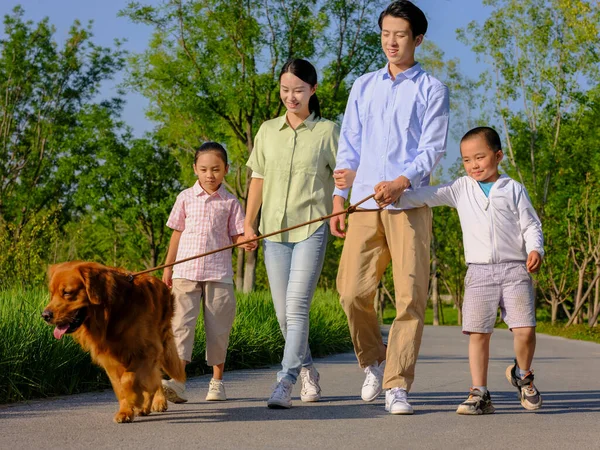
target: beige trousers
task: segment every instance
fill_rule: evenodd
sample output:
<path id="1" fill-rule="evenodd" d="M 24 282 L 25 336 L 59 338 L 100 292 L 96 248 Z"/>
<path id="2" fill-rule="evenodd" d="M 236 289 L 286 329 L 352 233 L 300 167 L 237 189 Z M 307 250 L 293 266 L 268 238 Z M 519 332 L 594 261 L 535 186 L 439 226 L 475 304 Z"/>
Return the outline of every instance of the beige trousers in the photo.
<path id="1" fill-rule="evenodd" d="M 178 353 L 181 360 L 191 361 L 194 341 L 196 323 L 202 306 L 206 336 L 206 361 L 209 366 L 217 365 L 225 362 L 230 333 L 235 316 L 236 306 L 233 285 L 228 283 L 223 283 L 212 281 L 206 281 L 202 282 L 176 278 L 172 280 L 172 291 L 175 298 L 175 311 L 172 322 L 172 326 Z"/>
<path id="2" fill-rule="evenodd" d="M 366 367 L 382 359 L 386 359 L 383 389 L 398 387 L 410 390 L 414 377 L 415 366 L 420 346 L 428 294 L 432 216 L 430 208 L 424 207 L 402 211 L 385 210 L 381 211 L 360 211 L 350 216 L 337 279 L 337 286 L 342 306 L 346 313 L 357 359 L 361 367 Z M 387 349 L 384 345 L 374 306 L 374 295 L 390 259 L 392 263 L 396 305 L 396 315 L 389 334 Z"/>

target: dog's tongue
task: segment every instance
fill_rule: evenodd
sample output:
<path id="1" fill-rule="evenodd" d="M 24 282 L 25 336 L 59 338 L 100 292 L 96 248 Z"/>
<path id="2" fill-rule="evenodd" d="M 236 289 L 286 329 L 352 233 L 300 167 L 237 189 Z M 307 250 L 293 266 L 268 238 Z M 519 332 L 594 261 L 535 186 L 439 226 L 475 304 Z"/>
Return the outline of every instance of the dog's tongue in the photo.
<path id="1" fill-rule="evenodd" d="M 55 338 L 57 339 L 61 339 L 64 334 L 66 333 L 69 327 L 68 323 L 67 325 L 57 326 L 55 328 L 53 333 Z"/>

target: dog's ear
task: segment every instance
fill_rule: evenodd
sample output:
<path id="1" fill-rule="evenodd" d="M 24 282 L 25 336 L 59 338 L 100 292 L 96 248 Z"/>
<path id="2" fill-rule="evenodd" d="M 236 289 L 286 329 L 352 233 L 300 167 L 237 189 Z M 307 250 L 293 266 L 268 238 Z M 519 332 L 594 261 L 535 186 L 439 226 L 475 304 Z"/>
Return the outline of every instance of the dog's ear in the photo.
<path id="1" fill-rule="evenodd" d="M 105 268 L 99 265 L 93 264 L 83 264 L 79 268 L 87 293 L 90 303 L 97 305 L 101 304 L 110 297 L 113 285 L 111 282 L 112 278 L 112 274 Z"/>

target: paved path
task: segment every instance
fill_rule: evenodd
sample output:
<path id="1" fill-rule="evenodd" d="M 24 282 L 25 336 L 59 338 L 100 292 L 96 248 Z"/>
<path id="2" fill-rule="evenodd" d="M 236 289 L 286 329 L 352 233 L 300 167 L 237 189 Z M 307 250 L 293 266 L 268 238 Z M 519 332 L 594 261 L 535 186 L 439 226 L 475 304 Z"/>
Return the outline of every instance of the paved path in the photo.
<path id="1" fill-rule="evenodd" d="M 415 416 L 391 416 L 383 410 L 383 395 L 372 403 L 363 403 L 358 396 L 364 373 L 357 367 L 354 354 L 342 354 L 317 361 L 324 397 L 320 403 L 306 404 L 300 403 L 298 385 L 294 393 L 294 407 L 289 410 L 268 410 L 265 402 L 275 375 L 276 369 L 226 372 L 227 391 L 231 400 L 223 403 L 204 402 L 209 377 L 199 377 L 189 381 L 189 403 L 182 405 L 171 405 L 166 413 L 139 418 L 132 424 L 115 425 L 111 419 L 118 406 L 111 391 L 17 404 L 0 408 L 0 449 L 159 449 L 174 448 L 178 450 L 203 448 L 354 449 L 457 449 L 492 448 L 516 450 L 527 449 L 600 449 L 600 345 L 545 336 L 538 336 L 538 350 L 535 365 L 538 386 L 544 395 L 544 408 L 536 413 L 524 411 L 516 400 L 516 392 L 504 378 L 505 367 L 512 361 L 512 340 L 509 331 L 497 330 L 492 340 L 489 384 L 497 410 L 496 415 L 473 417 L 455 415 L 456 406 L 464 400 L 469 384 L 468 362 L 466 357 L 467 338 L 455 327 L 426 327 L 416 379 L 410 399 L 415 409 Z"/>

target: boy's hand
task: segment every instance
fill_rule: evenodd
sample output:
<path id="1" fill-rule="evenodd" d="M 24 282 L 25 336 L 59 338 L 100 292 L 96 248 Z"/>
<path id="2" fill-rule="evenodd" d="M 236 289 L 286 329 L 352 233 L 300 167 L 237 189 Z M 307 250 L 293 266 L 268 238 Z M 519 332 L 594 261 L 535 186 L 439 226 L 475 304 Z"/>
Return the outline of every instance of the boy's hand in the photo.
<path id="1" fill-rule="evenodd" d="M 173 270 L 172 266 L 164 269 L 163 273 L 162 280 L 169 288 L 172 288 L 172 280 Z"/>
<path id="2" fill-rule="evenodd" d="M 356 176 L 356 171 L 349 169 L 338 169 L 333 172 L 333 176 L 336 188 L 341 189 L 345 189 L 350 188 L 353 184 L 354 180 Z"/>
<path id="3" fill-rule="evenodd" d="M 399 198 L 404 191 L 410 187 L 410 181 L 405 176 L 401 176 L 392 181 L 384 181 L 377 184 L 374 189 L 376 194 L 374 198 L 380 208 L 384 208 L 393 203 Z"/>
<path id="4" fill-rule="evenodd" d="M 528 256 L 528 258 L 526 264 L 527 269 L 529 273 L 534 273 L 538 272 L 542 264 L 542 258 L 540 254 L 536 251 L 531 251 Z"/>

